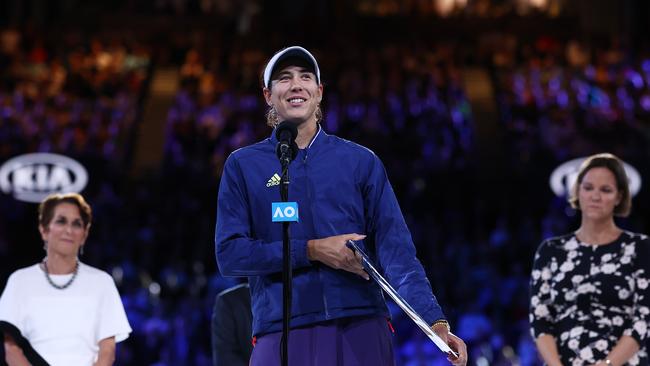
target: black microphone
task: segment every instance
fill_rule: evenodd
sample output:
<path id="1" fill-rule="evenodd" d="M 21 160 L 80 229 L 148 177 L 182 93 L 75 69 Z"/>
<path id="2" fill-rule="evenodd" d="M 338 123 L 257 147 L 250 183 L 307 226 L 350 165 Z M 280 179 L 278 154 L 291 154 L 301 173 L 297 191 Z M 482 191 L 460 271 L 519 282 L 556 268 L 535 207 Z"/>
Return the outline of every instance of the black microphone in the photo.
<path id="1" fill-rule="evenodd" d="M 278 142 L 276 146 L 276 154 L 282 163 L 289 163 L 297 157 L 298 147 L 295 141 L 298 134 L 296 124 L 289 121 L 283 121 L 277 126 L 275 135 Z"/>

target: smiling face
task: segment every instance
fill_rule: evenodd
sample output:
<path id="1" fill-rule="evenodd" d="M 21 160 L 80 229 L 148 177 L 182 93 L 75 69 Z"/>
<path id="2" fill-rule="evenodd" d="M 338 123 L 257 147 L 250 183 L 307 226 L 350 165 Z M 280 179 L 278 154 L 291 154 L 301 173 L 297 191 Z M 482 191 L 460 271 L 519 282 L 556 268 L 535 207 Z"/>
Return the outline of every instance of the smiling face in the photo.
<path id="1" fill-rule="evenodd" d="M 608 169 L 604 167 L 595 167 L 586 172 L 578 188 L 578 200 L 580 209 L 584 218 L 596 220 L 608 219 L 613 217 L 615 207 L 621 202 L 621 195 L 617 187 L 615 175 Z"/>
<path id="2" fill-rule="evenodd" d="M 84 244 L 88 234 L 89 226 L 85 228 L 78 206 L 67 202 L 63 202 L 56 205 L 52 219 L 44 226 L 39 224 L 39 229 L 43 241 L 47 243 L 47 247 L 48 255 L 55 254 L 66 257 L 73 256 L 77 256 L 80 247 Z"/>
<path id="3" fill-rule="evenodd" d="M 309 122 L 317 123 L 316 111 L 321 101 L 323 88 L 317 81 L 316 76 L 309 67 L 299 60 L 294 59 L 290 59 L 277 67 L 271 78 L 270 87 L 263 90 L 266 101 L 268 105 L 275 109 L 277 113 L 279 121 L 290 120 L 294 121 L 298 124 Z"/>

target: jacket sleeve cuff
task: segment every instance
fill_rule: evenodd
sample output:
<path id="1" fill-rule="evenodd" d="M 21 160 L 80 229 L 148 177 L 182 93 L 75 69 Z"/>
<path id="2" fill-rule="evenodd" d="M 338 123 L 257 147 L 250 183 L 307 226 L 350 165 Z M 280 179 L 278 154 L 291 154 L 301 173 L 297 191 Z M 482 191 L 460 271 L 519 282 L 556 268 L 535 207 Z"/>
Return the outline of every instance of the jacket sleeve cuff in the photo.
<path id="1" fill-rule="evenodd" d="M 423 314 L 421 314 L 422 318 L 431 326 L 432 325 L 437 321 L 442 320 L 449 322 L 448 321 L 446 317 L 440 308 L 435 309 L 435 308 L 428 311 L 427 311 Z"/>
<path id="2" fill-rule="evenodd" d="M 293 265 L 296 268 L 311 266 L 311 263 L 308 258 L 307 253 L 307 240 L 291 240 L 292 245 L 291 248 L 292 253 L 292 257 L 294 261 Z"/>

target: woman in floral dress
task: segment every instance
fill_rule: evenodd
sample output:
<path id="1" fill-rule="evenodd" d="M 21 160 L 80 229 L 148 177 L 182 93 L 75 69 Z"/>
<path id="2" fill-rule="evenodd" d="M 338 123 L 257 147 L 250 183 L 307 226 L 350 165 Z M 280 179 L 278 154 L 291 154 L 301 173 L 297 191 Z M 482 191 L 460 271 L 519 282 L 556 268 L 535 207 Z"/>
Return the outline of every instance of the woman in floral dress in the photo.
<path id="1" fill-rule="evenodd" d="M 614 221 L 614 216 L 627 216 L 631 206 L 631 201 L 627 178 L 621 160 L 610 154 L 600 154 L 589 157 L 582 165 L 571 193 L 570 201 L 573 207 L 581 211 L 581 224 L 579 229 L 573 233 L 547 240 L 541 244 L 535 256 L 531 280 L 530 320 L 532 333 L 538 350 L 547 365 L 649 365 L 648 354 L 645 346 L 650 318 L 650 241 L 647 236 L 621 230 Z"/>

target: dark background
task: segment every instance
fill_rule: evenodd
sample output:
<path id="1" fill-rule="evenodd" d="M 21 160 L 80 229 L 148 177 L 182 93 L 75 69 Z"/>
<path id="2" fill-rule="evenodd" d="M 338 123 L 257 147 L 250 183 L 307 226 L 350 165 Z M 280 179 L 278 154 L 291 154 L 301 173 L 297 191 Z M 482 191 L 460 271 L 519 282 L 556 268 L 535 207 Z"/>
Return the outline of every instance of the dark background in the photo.
<path id="1" fill-rule="evenodd" d="M 650 49 L 647 41 L 650 7 L 647 1 L 473 0 L 240 1 L 212 0 L 102 1 L 0 1 L 0 163 L 28 152 L 55 152 L 77 159 L 89 170 L 90 182 L 84 193 L 96 215 L 82 261 L 110 272 L 117 281 L 134 333 L 118 347 L 118 365 L 209 365 L 211 356 L 209 321 L 215 294 L 237 281 L 220 277 L 214 256 L 214 230 L 217 190 L 223 162 L 232 150 L 269 136 L 259 76 L 267 59 L 280 48 L 299 43 L 316 53 L 325 88 L 323 129 L 371 148 L 383 159 L 433 288 L 450 319 L 454 332 L 468 341 L 472 365 L 539 365 L 527 325 L 528 278 L 535 248 L 545 238 L 576 229 L 580 219 L 562 197 L 555 197 L 548 184 L 551 171 L 565 161 L 599 152 L 613 152 L 637 169 L 647 182 L 650 127 Z M 0 287 L 12 271 L 41 260 L 44 255 L 37 229 L 36 205 L 17 201 L 9 194 L 0 194 Z M 446 362 L 423 335 L 395 308 L 395 344 L 399 365 L 442 365 Z M 647 189 L 642 185 L 629 218 L 618 221 L 626 229 L 649 233 Z"/>

